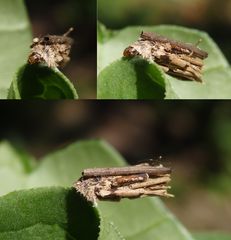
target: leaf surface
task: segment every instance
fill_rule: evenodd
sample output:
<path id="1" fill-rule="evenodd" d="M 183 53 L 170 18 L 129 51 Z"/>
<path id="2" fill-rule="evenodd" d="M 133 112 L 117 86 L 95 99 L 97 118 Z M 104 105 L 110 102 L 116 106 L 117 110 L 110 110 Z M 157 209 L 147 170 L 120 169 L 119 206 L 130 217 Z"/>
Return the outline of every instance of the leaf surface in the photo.
<path id="1" fill-rule="evenodd" d="M 8 98 L 13 99 L 77 99 L 78 97 L 77 93 L 73 85 L 67 77 L 63 74 L 56 68 L 50 68 L 46 66 L 34 64 L 34 65 L 27 64 L 20 68 L 12 83 L 9 91 Z"/>
<path id="2" fill-rule="evenodd" d="M 8 0 L 6 1 L 0 1 L 0 53 L 1 51 L 0 58 L 0 99 L 4 99 L 7 98 L 8 90 L 10 86 L 12 80 L 15 73 L 20 66 L 26 62 L 30 44 L 32 39 L 31 35 L 30 26 L 28 20 L 26 11 L 23 0 Z"/>
<path id="3" fill-rule="evenodd" d="M 103 98 L 112 99 L 110 98 L 125 99 L 145 99 L 148 95 L 148 98 L 186 99 L 224 99 L 231 98 L 231 76 L 229 64 L 222 53 L 219 48 L 209 36 L 204 32 L 177 26 L 161 25 L 152 27 L 142 26 L 128 27 L 118 31 L 114 31 L 110 38 L 107 37 L 108 35 L 105 29 L 101 33 L 101 39 L 98 43 L 98 71 L 99 75 L 97 85 L 99 99 Z M 199 47 L 208 52 L 210 56 L 204 61 L 205 65 L 203 71 L 203 84 L 193 81 L 185 81 L 168 75 L 163 72 L 160 66 L 153 63 L 150 64 L 159 69 L 155 74 L 143 68 L 144 64 L 142 61 L 138 62 L 130 60 L 130 64 L 125 65 L 122 57 L 124 49 L 137 40 L 142 31 L 150 32 L 154 32 L 170 38 L 188 43 L 195 43 L 202 38 L 202 42 Z M 162 91 L 166 92 L 165 95 L 159 94 L 160 89 L 154 85 L 150 86 L 147 91 L 146 78 L 147 74 L 154 83 L 158 77 L 160 83 L 164 83 Z M 126 95 L 125 90 L 129 89 Z M 139 86 L 136 85 L 139 81 Z M 149 92 L 152 92 L 151 97 Z M 133 94 L 138 92 L 140 94 Z"/>
<path id="4" fill-rule="evenodd" d="M 53 187 L 49 188 L 41 188 L 19 191 L 10 193 L 0 198 L 0 239 L 16 239 L 32 239 L 30 240 L 39 239 L 53 239 L 62 240 L 64 239 L 75 240 L 97 239 L 99 232 L 99 217 L 96 209 L 90 206 L 80 195 L 76 194 L 75 189 L 65 189 L 61 187 Z"/>
<path id="5" fill-rule="evenodd" d="M 170 214 L 158 198 L 142 198 L 144 199 L 130 200 L 123 200 L 119 202 L 100 202 L 98 208 L 100 215 L 102 232 L 100 232 L 100 240 L 104 240 L 108 239 L 106 233 L 109 232 L 114 237 L 110 239 L 124 239 L 133 240 L 140 239 L 147 240 L 152 239 L 163 240 L 167 238 L 171 240 L 191 240 L 192 238 L 182 225 L 178 221 L 175 217 Z M 125 165 L 124 159 L 109 145 L 102 141 L 93 140 L 91 141 L 84 141 L 75 143 L 63 149 L 57 151 L 48 155 L 41 160 L 41 164 L 28 176 L 27 184 L 26 188 L 46 186 L 71 186 L 75 180 L 79 178 L 83 169 L 91 167 L 100 167 L 121 166 Z"/>
<path id="6" fill-rule="evenodd" d="M 111 99 L 157 99 L 164 98 L 164 89 L 163 74 L 155 64 L 151 64 L 146 61 L 139 58 L 130 60 L 124 58 L 120 60 L 114 62 L 99 75 L 98 80 L 98 85 L 97 94 L 99 98 L 106 99 L 110 98 Z"/>

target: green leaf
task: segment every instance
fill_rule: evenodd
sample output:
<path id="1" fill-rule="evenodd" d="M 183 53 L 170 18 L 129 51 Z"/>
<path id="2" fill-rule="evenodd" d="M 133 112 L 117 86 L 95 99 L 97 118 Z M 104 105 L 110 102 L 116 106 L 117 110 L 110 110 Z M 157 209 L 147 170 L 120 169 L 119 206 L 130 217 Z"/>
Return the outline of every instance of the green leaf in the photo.
<path id="1" fill-rule="evenodd" d="M 147 74 L 156 83 L 156 76 L 159 78 L 159 82 L 164 82 L 165 98 L 169 99 L 178 98 L 184 99 L 188 98 L 192 99 L 205 98 L 209 99 L 222 98 L 231 98 L 231 78 L 229 64 L 218 47 L 206 33 L 200 31 L 177 26 L 160 25 L 162 26 L 154 26 L 150 27 L 144 26 L 128 27 L 114 33 L 112 37 L 103 42 L 98 42 L 98 69 L 99 75 L 97 84 L 98 92 L 98 98 L 123 98 L 128 99 L 132 98 L 142 99 L 147 94 L 152 91 L 156 91 L 156 94 L 152 94 L 153 99 L 157 97 L 161 98 L 163 94 L 159 95 L 159 88 L 153 85 L 147 92 L 146 85 L 146 81 L 142 81 L 142 75 L 145 80 Z M 138 39 L 141 31 L 146 31 L 155 32 L 168 37 L 185 42 L 196 43 L 198 39 L 202 39 L 202 43 L 200 44 L 200 48 L 208 52 L 209 56 L 205 61 L 203 80 L 203 84 L 193 81 L 184 81 L 163 73 L 162 69 L 158 65 L 154 67 L 160 70 L 154 74 L 144 69 L 142 74 L 138 71 L 130 71 L 131 68 L 136 69 L 138 64 L 141 70 L 142 66 L 131 60 L 130 66 L 128 63 L 127 72 L 123 60 L 121 60 L 122 55 L 125 48 Z M 139 90 L 143 94 L 134 94 L 134 93 L 137 88 L 137 82 L 141 82 Z M 133 89 L 133 94 L 129 90 L 125 96 L 125 90 L 129 85 L 129 89 Z M 107 32 L 104 28 L 104 35 L 107 36 Z"/>
<path id="2" fill-rule="evenodd" d="M 192 238 L 182 225 L 178 221 L 175 217 L 170 214 L 158 198 L 142 198 L 144 199 L 130 200 L 123 200 L 119 202 L 100 202 L 98 209 L 100 212 L 101 225 L 100 240 L 108 240 L 107 236 L 111 236 L 111 239 L 121 239 L 134 240 L 139 239 L 148 240 L 155 239 L 160 240 L 164 239 L 179 240 L 191 240 Z M 109 145 L 102 141 L 94 140 L 96 141 L 84 141 L 75 143 L 63 149 L 57 151 L 41 159 L 41 163 L 33 172 L 29 174 L 25 188 L 48 186 L 71 186 L 81 175 L 83 169 L 91 167 L 125 166 L 125 160 Z M 111 235 L 107 234 L 109 231 Z"/>
<path id="3" fill-rule="evenodd" d="M 29 46 L 32 40 L 29 24 L 23 0 L 8 0 L 6 1 L 0 1 L 0 64 L 0 99 L 5 99 L 11 82 L 16 71 L 22 64 L 26 62 L 27 57 L 29 50 Z"/>
<path id="4" fill-rule="evenodd" d="M 1 142 L 0 147 L 0 195 L 2 195 L 11 191 L 24 188 L 27 180 L 28 175 L 32 170 L 35 164 L 34 159 L 21 150 L 17 149 L 13 147 L 7 142 Z"/>
<path id="5" fill-rule="evenodd" d="M 218 232 L 216 233 L 215 231 L 214 233 L 212 232 L 210 233 L 197 233 L 193 235 L 195 235 L 195 239 L 198 240 L 230 240 L 231 238 L 231 234 L 220 233 Z"/>
<path id="6" fill-rule="evenodd" d="M 53 188 L 42 188 L 20 191 L 11 193 L 0 198 L 0 239 L 2 240 L 11 239 L 9 240 L 24 239 L 32 240 L 35 239 L 52 239 L 62 240 L 67 239 L 72 240 L 76 239 L 80 240 L 91 239 L 97 239 L 99 232 L 99 217 L 96 209 L 91 206 L 73 189 L 68 189 L 52 187 Z"/>
<path id="7" fill-rule="evenodd" d="M 117 204 L 109 202 L 100 202 L 99 207 L 101 214 L 111 220 L 117 226 L 119 230 L 126 240 L 140 240 L 138 239 L 147 240 L 151 239 L 162 240 L 166 239 L 175 240 L 191 240 L 193 239 L 190 235 L 185 229 L 178 221 L 175 217 L 168 212 L 162 203 L 158 198 L 147 199 L 143 198 L 144 199 L 131 200 L 123 200 Z"/>
<path id="8" fill-rule="evenodd" d="M 124 59 L 119 60 L 113 63 L 100 74 L 98 78 L 98 82 L 97 97 L 101 99 L 157 99 L 164 98 L 164 89 L 163 74 L 155 64 L 151 64 L 144 60 L 139 58 L 130 60 Z"/>
<path id="9" fill-rule="evenodd" d="M 73 184 L 77 179 L 81 177 L 81 173 L 84 168 L 97 167 L 108 167 L 116 165 L 116 166 L 120 165 L 121 166 L 126 164 L 121 160 L 121 156 L 113 149 L 109 145 L 102 141 L 93 140 L 91 141 L 83 141 L 72 144 L 66 148 L 62 149 L 50 154 L 42 159 L 41 158 L 41 163 L 35 171 L 29 176 L 28 181 L 28 187 L 53 186 L 69 186 Z"/>
<path id="10" fill-rule="evenodd" d="M 204 82 L 202 84 L 194 81 L 181 81 L 177 79 L 170 76 L 166 76 L 166 98 L 169 99 L 179 98 L 180 99 L 227 99 L 231 98 L 231 68 L 219 67 L 217 68 L 212 68 L 204 72 L 203 79 Z"/>
<path id="11" fill-rule="evenodd" d="M 110 39 L 114 34 L 114 31 L 106 29 L 106 27 L 102 24 L 99 22 L 97 24 L 97 40 L 99 43 L 103 43 Z"/>
<path id="12" fill-rule="evenodd" d="M 72 83 L 56 68 L 50 68 L 46 66 L 34 64 L 34 65 L 27 64 L 20 68 L 11 85 L 8 96 L 9 99 L 74 99 L 78 98 L 77 93 Z"/>
<path id="13" fill-rule="evenodd" d="M 35 239 L 37 240 L 41 240 L 45 239 L 50 240 L 56 239 L 57 240 L 72 240 L 76 239 L 74 238 L 67 233 L 64 229 L 57 225 L 56 224 L 52 225 L 47 225 L 39 223 L 31 227 L 16 231 L 5 232 L 0 234 L 0 239 L 5 240 L 18 240 L 16 239 L 31 240 Z"/>
<path id="14" fill-rule="evenodd" d="M 118 228 L 113 222 L 106 218 L 101 216 L 100 233 L 98 240 L 109 240 L 107 239 L 114 240 L 123 240 L 125 239 L 120 232 Z"/>

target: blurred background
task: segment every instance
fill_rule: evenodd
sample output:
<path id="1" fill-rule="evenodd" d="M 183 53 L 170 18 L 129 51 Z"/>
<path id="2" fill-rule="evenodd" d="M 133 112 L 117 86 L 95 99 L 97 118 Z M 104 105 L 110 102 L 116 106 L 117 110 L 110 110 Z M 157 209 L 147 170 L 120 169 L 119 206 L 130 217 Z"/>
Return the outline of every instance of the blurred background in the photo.
<path id="1" fill-rule="evenodd" d="M 149 102 L 141 102 L 127 101 L 122 103 L 118 101 L 99 102 L 95 101 L 57 101 L 55 102 L 47 102 L 1 103 L 0 108 L 1 112 L 0 125 L 0 140 L 6 139 L 24 148 L 38 159 L 48 153 L 78 140 L 98 138 L 106 140 L 118 150 L 130 164 L 134 164 L 144 159 L 163 157 L 162 161 L 173 168 L 173 179 L 171 192 L 177 196 L 173 199 L 164 200 L 166 204 L 175 215 L 192 231 L 208 230 L 230 232 L 231 212 L 231 190 L 230 186 L 231 178 L 231 101 L 213 101 Z"/>
<path id="2" fill-rule="evenodd" d="M 33 1 L 25 0 L 32 27 L 33 35 L 35 38 L 47 34 L 61 35 L 67 31 L 70 27 L 74 27 L 75 30 L 70 35 L 75 41 L 71 54 L 71 60 L 62 71 L 73 83 L 75 85 L 80 98 L 96 98 L 96 0 L 90 0 L 86 1 L 82 0 L 58 0 L 54 1 L 50 0 Z"/>
<path id="3" fill-rule="evenodd" d="M 148 25 L 171 24 L 175 24 L 192 28 L 203 30 L 209 33 L 219 46 L 229 61 L 231 63 L 231 46 L 230 42 L 231 38 L 231 0 L 225 0 L 169 0 L 165 1 L 153 0 L 118 0 L 114 1 L 102 0 L 98 0 L 98 19 L 109 28 L 117 29 L 132 25 Z"/>

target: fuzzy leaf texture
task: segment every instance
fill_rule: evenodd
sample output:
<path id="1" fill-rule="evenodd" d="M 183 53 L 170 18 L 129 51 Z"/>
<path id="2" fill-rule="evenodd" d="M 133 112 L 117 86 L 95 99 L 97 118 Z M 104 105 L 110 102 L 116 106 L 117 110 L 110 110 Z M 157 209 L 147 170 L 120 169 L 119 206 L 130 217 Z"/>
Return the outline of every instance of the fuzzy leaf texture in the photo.
<path id="1" fill-rule="evenodd" d="M 77 93 L 73 85 L 67 77 L 63 74 L 56 68 L 50 68 L 46 66 L 34 64 L 34 65 L 27 64 L 20 68 L 11 85 L 8 96 L 9 99 L 44 99 L 42 100 L 51 99 L 77 99 L 78 97 Z"/>
<path id="2" fill-rule="evenodd" d="M 228 62 L 219 48 L 207 33 L 200 31 L 183 27 L 177 26 L 164 25 L 147 27 L 148 26 L 140 26 L 128 27 L 112 33 L 109 29 L 110 34 L 107 33 L 106 28 L 99 23 L 98 28 L 100 39 L 98 42 L 98 70 L 97 97 L 100 99 L 177 99 L 226 99 L 231 98 L 231 69 Z M 136 60 L 130 60 L 122 57 L 124 49 L 137 40 L 141 32 L 154 32 L 170 38 L 188 43 L 195 43 L 202 38 L 202 42 L 199 47 L 208 52 L 209 56 L 205 61 L 205 66 L 203 70 L 203 84 L 193 81 L 185 81 L 165 74 L 158 64 L 148 62 L 140 58 Z"/>
<path id="3" fill-rule="evenodd" d="M 59 187 L 54 187 L 50 188 L 40 188 L 15 192 L 10 193 L 0 198 L 0 211 L 1 215 L 0 224 L 0 239 L 3 240 L 26 239 L 30 240 L 37 239 L 55 239 L 60 240 L 65 239 L 72 240 L 77 239 L 81 240 L 90 239 L 97 239 L 99 230 L 98 226 L 99 224 L 99 218 L 97 213 L 94 208 L 90 207 L 86 201 L 72 189 L 66 189 Z"/>
<path id="4" fill-rule="evenodd" d="M 79 229 L 80 220 L 85 211 L 90 212 L 92 217 L 91 221 L 86 220 L 80 228 L 86 228 L 91 227 L 96 230 L 96 225 L 100 229 L 98 239 L 103 240 L 119 240 L 123 239 L 130 240 L 134 240 L 138 239 L 149 240 L 155 239 L 160 240 L 170 239 L 171 240 L 191 240 L 193 239 L 187 231 L 179 222 L 165 207 L 159 198 L 145 198 L 134 200 L 123 200 L 119 202 L 100 202 L 97 208 L 90 205 L 82 200 L 79 195 L 75 196 L 72 189 L 64 189 L 59 187 L 70 187 L 81 175 L 82 169 L 93 167 L 103 167 L 124 166 L 126 161 L 110 146 L 105 142 L 97 140 L 90 141 L 82 141 L 74 143 L 67 147 L 50 154 L 44 157 L 39 164 L 34 164 L 33 158 L 25 155 L 17 151 L 7 142 L 0 143 L 0 149 L 4 154 L 0 154 L 0 169 L 7 169 L 10 173 L 8 179 L 6 174 L 0 174 L 0 182 L 5 185 L 1 190 L 2 197 L 0 197 L 0 216 L 7 215 L 9 220 L 6 222 L 3 217 L 0 224 L 0 232 L 5 239 L 14 239 L 14 232 L 17 231 L 28 239 L 40 239 L 33 236 L 33 233 L 39 231 L 42 237 L 49 239 L 51 233 L 57 234 L 57 239 L 81 239 L 67 227 L 67 208 L 71 207 L 76 208 L 76 212 L 71 219 L 74 225 L 72 229 Z M 75 200 L 69 205 L 64 203 L 67 195 L 71 195 Z M 28 189 L 4 195 L 13 190 L 13 182 L 16 189 Z M 87 207 L 81 211 L 80 205 L 83 204 Z M 9 179 L 15 172 L 15 180 Z M 96 219 L 99 214 L 100 222 Z M 85 238 L 94 240 L 98 238 Z M 39 225 L 44 224 L 44 228 Z M 7 154 L 11 157 L 6 158 Z"/>

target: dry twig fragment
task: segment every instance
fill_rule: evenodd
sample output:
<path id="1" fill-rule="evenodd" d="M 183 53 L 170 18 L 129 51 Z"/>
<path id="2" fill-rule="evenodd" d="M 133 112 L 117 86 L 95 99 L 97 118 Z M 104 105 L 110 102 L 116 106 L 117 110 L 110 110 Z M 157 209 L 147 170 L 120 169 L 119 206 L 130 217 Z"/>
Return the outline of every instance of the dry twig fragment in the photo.
<path id="1" fill-rule="evenodd" d="M 87 200 L 96 204 L 97 200 L 119 200 L 122 198 L 137 198 L 145 196 L 159 196 L 170 197 L 174 196 L 170 194 L 166 191 L 170 188 L 167 184 L 171 181 L 170 175 L 171 173 L 171 168 L 164 167 L 161 165 L 152 166 L 148 164 L 142 164 L 140 165 L 130 166 L 126 167 L 104 168 L 99 168 L 85 169 L 82 174 L 82 177 L 78 181 L 74 183 L 74 186 L 78 192 L 80 192 Z"/>
<path id="2" fill-rule="evenodd" d="M 31 48 L 30 54 L 28 58 L 28 63 L 31 64 L 45 63 L 50 67 L 63 67 L 70 59 L 69 55 L 70 53 L 71 47 L 73 43 L 74 42 L 72 38 L 68 37 L 68 36 L 73 30 L 73 28 L 70 28 L 66 33 L 60 36 L 56 35 L 46 35 L 40 38 L 34 38 L 32 43 Z"/>
<path id="3" fill-rule="evenodd" d="M 167 74 L 179 77 L 179 78 L 198 81 L 198 82 L 202 82 L 202 69 L 204 64 L 203 60 L 208 57 L 208 53 L 202 50 L 195 45 L 190 44 L 172 40 L 168 38 L 152 33 L 146 32 L 142 32 L 139 39 L 134 43 L 125 49 L 123 55 L 126 57 L 142 56 L 145 59 L 151 62 L 155 62 L 162 67 L 162 68 Z"/>

